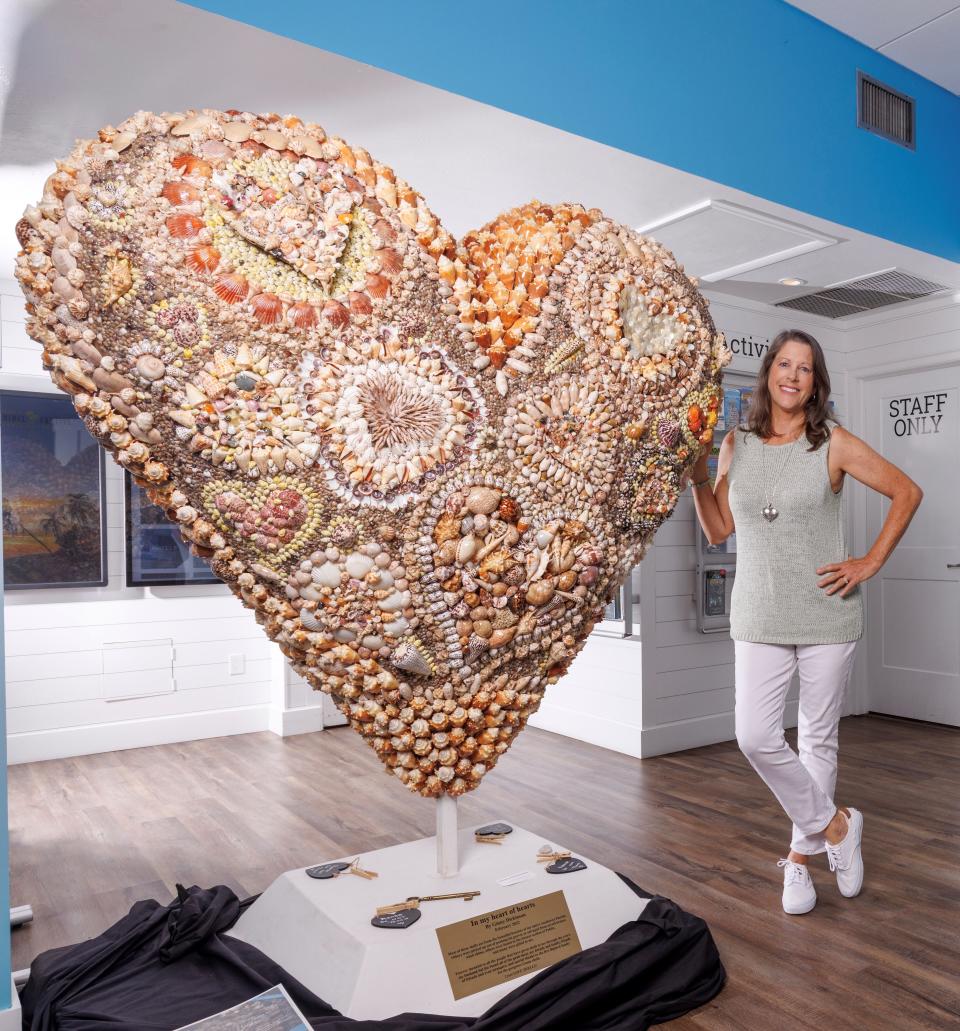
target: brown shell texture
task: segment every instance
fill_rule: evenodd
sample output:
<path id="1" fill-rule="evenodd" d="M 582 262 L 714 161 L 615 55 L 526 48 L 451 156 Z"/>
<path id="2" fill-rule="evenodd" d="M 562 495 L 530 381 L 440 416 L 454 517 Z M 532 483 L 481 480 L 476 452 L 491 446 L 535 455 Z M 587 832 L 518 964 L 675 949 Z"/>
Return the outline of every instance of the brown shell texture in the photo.
<path id="1" fill-rule="evenodd" d="M 422 796 L 459 795 L 479 785 L 574 659 L 615 590 L 672 510 L 694 460 L 711 441 L 719 404 L 721 369 L 731 358 L 702 297 L 672 256 L 655 242 L 580 205 L 527 203 L 457 242 L 407 183 L 364 151 L 294 117 L 205 110 L 174 114 L 139 113 L 78 146 L 47 181 L 42 200 L 18 221 L 18 276 L 27 298 L 28 326 L 56 386 L 69 393 L 89 430 L 165 511 L 314 688 L 327 692 L 392 774 Z"/>

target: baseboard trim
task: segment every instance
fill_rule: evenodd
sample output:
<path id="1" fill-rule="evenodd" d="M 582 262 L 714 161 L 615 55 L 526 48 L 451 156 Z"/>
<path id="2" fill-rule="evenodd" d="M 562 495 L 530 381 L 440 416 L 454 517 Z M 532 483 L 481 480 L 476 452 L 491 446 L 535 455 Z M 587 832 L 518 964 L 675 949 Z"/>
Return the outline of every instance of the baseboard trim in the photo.
<path id="1" fill-rule="evenodd" d="M 639 758 L 641 754 L 641 731 L 638 726 L 614 722 L 587 712 L 567 708 L 544 701 L 538 711 L 529 721 L 530 726 L 545 730 Z"/>
<path id="2" fill-rule="evenodd" d="M 274 710 L 271 714 L 269 729 L 279 736 L 284 737 L 319 731 L 324 728 L 323 710 L 321 705 L 316 705 L 278 711 Z"/>
<path id="3" fill-rule="evenodd" d="M 728 741 L 735 740 L 734 712 L 724 712 L 645 728 L 641 734 L 641 748 L 640 755 L 644 758 L 671 753 Z M 796 727 L 798 715 L 798 701 L 787 701 L 784 719 L 784 727 Z"/>
<path id="4" fill-rule="evenodd" d="M 164 716 L 142 719 L 8 735 L 7 744 L 9 765 L 187 741 L 263 731 L 270 729 L 271 706 L 259 705 Z"/>

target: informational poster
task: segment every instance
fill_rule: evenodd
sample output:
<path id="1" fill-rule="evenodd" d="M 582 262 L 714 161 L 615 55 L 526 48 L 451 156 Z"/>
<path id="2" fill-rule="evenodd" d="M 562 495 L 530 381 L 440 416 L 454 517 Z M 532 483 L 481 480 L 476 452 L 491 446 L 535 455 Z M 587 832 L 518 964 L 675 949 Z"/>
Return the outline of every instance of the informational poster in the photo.
<path id="1" fill-rule="evenodd" d="M 581 945 L 562 891 L 558 891 L 438 928 L 437 934 L 454 998 L 459 999 L 545 968 L 580 952 Z"/>
<path id="2" fill-rule="evenodd" d="M 191 553 L 178 528 L 178 524 L 167 518 L 160 507 L 152 503 L 144 490 L 134 483 L 130 473 L 125 472 L 126 562 L 126 578 L 128 586 L 165 586 L 221 583 L 207 562 Z"/>
<path id="3" fill-rule="evenodd" d="M 710 569 L 705 571 L 704 612 L 704 616 L 721 616 L 726 614 L 726 569 Z"/>
<path id="4" fill-rule="evenodd" d="M 0 395 L 0 456 L 2 467 L 2 512 L 4 577 L 6 589 L 85 587 L 106 585 L 106 509 L 103 453 L 66 396 L 3 391 Z"/>
<path id="5" fill-rule="evenodd" d="M 280 984 L 236 1006 L 183 1027 L 177 1031 L 310 1031 L 311 1026 L 297 1008 Z"/>

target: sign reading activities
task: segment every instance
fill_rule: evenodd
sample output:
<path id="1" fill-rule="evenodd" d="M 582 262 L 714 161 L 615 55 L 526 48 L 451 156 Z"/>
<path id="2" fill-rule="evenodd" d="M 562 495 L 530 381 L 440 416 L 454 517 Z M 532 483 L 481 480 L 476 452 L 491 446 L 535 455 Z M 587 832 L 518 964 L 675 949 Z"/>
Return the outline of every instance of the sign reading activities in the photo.
<path id="1" fill-rule="evenodd" d="M 562 891 L 558 891 L 438 928 L 437 933 L 453 995 L 457 1000 L 544 968 L 580 952 L 581 945 Z"/>

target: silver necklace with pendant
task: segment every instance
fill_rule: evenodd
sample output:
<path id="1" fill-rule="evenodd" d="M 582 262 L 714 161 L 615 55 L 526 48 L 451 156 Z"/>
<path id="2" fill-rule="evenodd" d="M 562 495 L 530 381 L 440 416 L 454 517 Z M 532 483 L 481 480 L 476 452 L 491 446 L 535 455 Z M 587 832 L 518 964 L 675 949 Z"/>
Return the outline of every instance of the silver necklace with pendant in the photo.
<path id="1" fill-rule="evenodd" d="M 762 511 L 764 518 L 771 523 L 781 514 L 772 502 L 772 498 L 775 493 L 781 477 L 792 455 L 792 447 L 799 435 L 794 441 L 784 445 L 778 445 L 788 449 L 786 456 L 782 461 L 773 485 L 766 492 L 766 503 Z M 766 471 L 766 457 L 762 461 L 765 482 L 767 482 Z M 764 449 L 764 456 L 768 446 L 761 441 L 761 445 Z"/>

